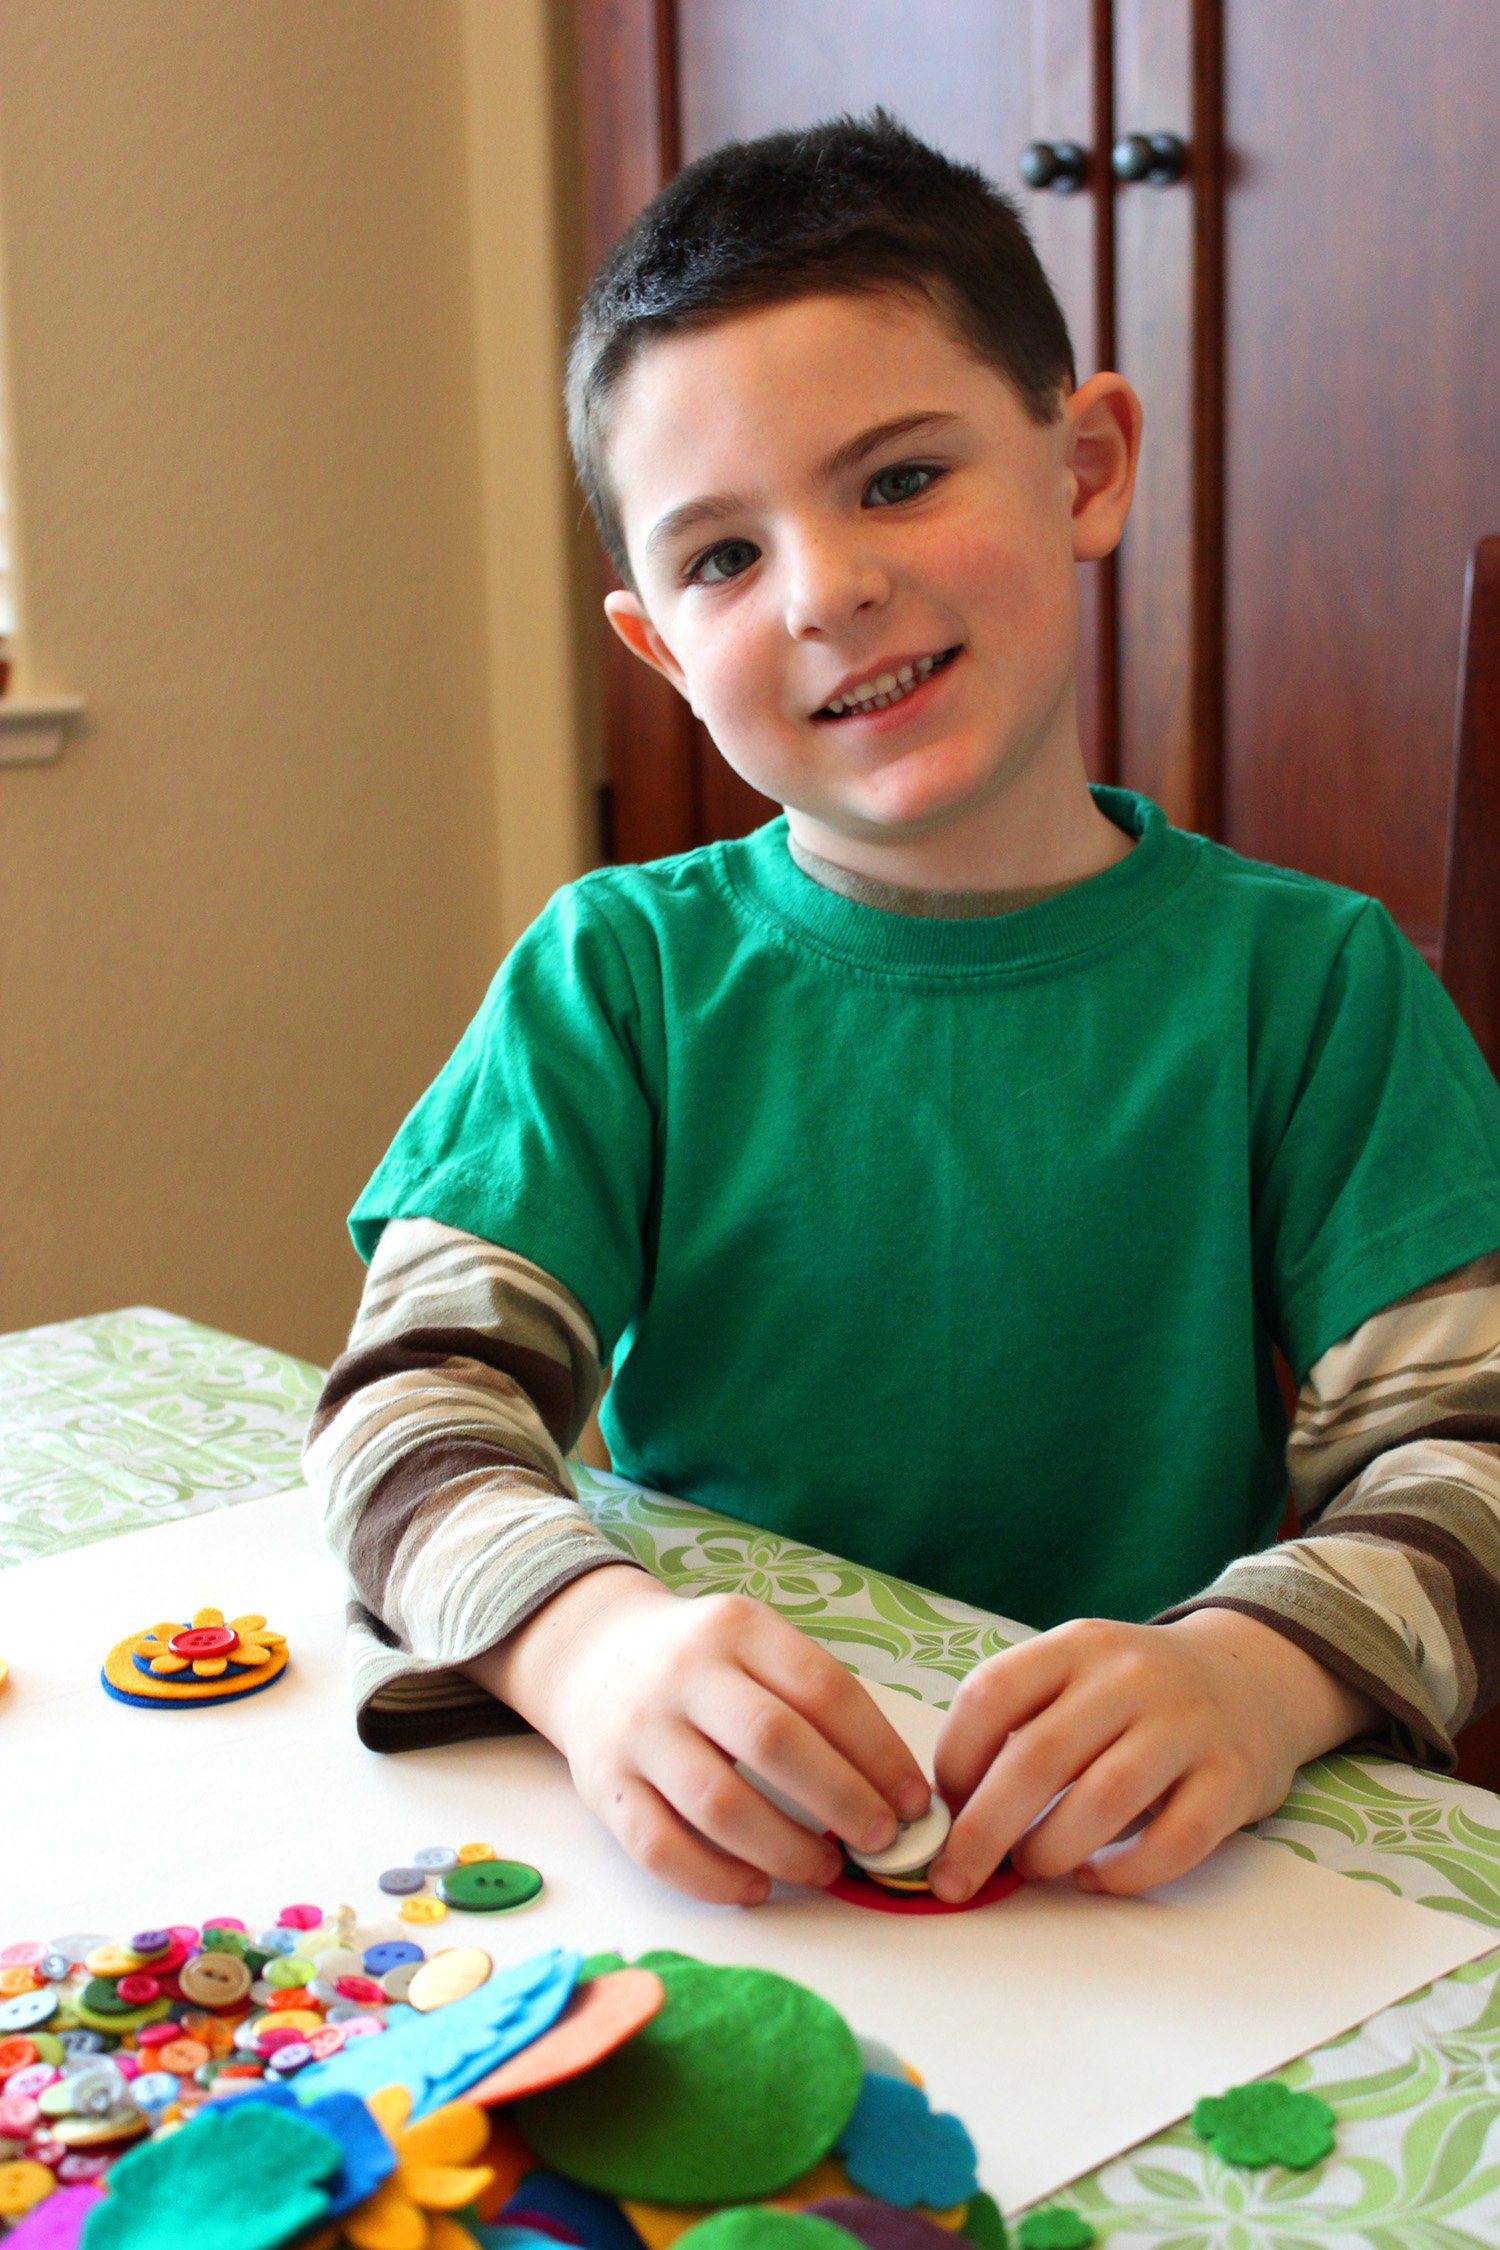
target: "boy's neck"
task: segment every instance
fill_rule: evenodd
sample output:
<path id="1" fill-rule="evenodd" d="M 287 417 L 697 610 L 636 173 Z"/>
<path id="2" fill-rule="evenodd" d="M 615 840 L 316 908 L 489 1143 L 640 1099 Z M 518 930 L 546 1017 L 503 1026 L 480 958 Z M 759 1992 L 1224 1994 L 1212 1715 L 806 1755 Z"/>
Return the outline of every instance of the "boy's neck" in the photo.
<path id="1" fill-rule="evenodd" d="M 1083 881 L 1123 859 L 1135 843 L 1098 808 L 1090 793 L 1080 758 L 1066 786 L 1044 768 L 1033 767 L 955 831 L 940 830 L 918 837 L 851 836 L 789 805 L 786 809 L 789 835 L 802 850 L 845 872 L 888 886 L 935 893 L 1028 891 Z"/>

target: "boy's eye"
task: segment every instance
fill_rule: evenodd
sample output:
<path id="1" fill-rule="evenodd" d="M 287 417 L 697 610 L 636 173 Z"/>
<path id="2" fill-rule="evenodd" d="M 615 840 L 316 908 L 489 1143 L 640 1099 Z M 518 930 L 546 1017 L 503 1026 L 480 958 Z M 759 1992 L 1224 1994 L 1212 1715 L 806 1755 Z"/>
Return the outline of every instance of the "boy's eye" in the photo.
<path id="1" fill-rule="evenodd" d="M 711 584 L 724 582 L 724 578 L 705 575 L 709 565 L 713 564 L 721 557 L 734 555 L 739 550 L 753 557 L 757 551 L 751 542 L 737 539 L 722 542 L 689 565 L 683 574 L 684 583 L 696 583 Z M 738 571 L 730 570 L 725 576 L 740 575 Z"/>
<path id="2" fill-rule="evenodd" d="M 899 463 L 880 471 L 871 481 L 871 490 L 891 479 L 916 477 L 931 480 L 942 473 L 937 469 L 914 463 Z M 913 489 L 895 494 L 897 500 L 913 497 L 919 492 L 928 488 L 925 483 Z"/>

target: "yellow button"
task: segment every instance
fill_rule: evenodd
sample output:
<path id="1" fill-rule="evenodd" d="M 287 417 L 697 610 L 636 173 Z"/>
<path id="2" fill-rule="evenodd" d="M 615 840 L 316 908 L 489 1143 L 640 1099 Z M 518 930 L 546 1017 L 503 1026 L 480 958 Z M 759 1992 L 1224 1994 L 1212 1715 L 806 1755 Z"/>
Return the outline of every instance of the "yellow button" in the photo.
<path id="1" fill-rule="evenodd" d="M 128 1948 L 115 1944 L 106 1944 L 96 1948 L 87 1955 L 85 1965 L 94 1977 L 117 1977 L 140 1970 L 145 1966 L 144 1958 Z"/>
<path id="2" fill-rule="evenodd" d="M 14 1997 L 38 1988 L 40 1981 L 31 1968 L 17 1965 L 0 1969 L 0 1998 Z"/>
<path id="3" fill-rule="evenodd" d="M 487 1843 L 479 1842 L 470 1842 L 458 1847 L 457 1857 L 461 1864 L 470 1864 L 494 1859 L 496 1855 L 494 1847 Z"/>
<path id="4" fill-rule="evenodd" d="M 406 1996 L 411 2006 L 424 2014 L 466 1996 L 488 1980 L 492 1969 L 491 1958 L 484 1950 L 473 1947 L 456 1947 L 440 1951 L 421 1964 L 411 1982 Z"/>
<path id="5" fill-rule="evenodd" d="M 400 1917 L 410 1923 L 423 1924 L 435 1923 L 446 1915 L 448 1907 L 439 1899 L 427 1894 L 418 1894 L 404 1898 L 398 1910 Z"/>
<path id="6" fill-rule="evenodd" d="M 0 2162 L 0 2216 L 15 2217 L 26 2213 L 52 2193 L 56 2185 L 55 2176 L 46 2165 L 27 2159 Z"/>

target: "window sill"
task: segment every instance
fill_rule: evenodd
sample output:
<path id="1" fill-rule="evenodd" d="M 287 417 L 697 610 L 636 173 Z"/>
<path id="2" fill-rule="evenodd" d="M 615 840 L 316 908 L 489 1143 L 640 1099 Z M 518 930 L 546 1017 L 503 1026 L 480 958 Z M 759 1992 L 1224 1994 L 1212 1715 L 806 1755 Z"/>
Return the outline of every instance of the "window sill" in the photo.
<path id="1" fill-rule="evenodd" d="M 70 728 L 84 708 L 81 696 L 44 696 L 40 697 L 0 697 L 0 766 L 53 762 L 60 756 Z"/>

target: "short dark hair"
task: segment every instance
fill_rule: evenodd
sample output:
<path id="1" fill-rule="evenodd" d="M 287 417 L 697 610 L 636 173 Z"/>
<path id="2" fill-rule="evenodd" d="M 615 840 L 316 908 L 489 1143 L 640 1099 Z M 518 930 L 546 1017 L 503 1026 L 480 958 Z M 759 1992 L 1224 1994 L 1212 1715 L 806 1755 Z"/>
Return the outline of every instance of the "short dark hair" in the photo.
<path id="1" fill-rule="evenodd" d="M 609 407 L 626 373 L 645 346 L 670 333 L 709 325 L 735 313 L 816 293 L 871 294 L 890 289 L 923 295 L 961 343 L 1008 380 L 1034 423 L 1052 423 L 1076 377 L 1067 325 L 1016 205 L 977 168 L 934 150 L 878 105 L 864 118 L 847 113 L 811 126 L 723 144 L 686 166 L 647 203 L 605 258 L 582 298 L 568 349 L 565 384 L 568 436 L 575 466 L 606 550 L 625 585 L 636 591 L 607 462 Z"/>

